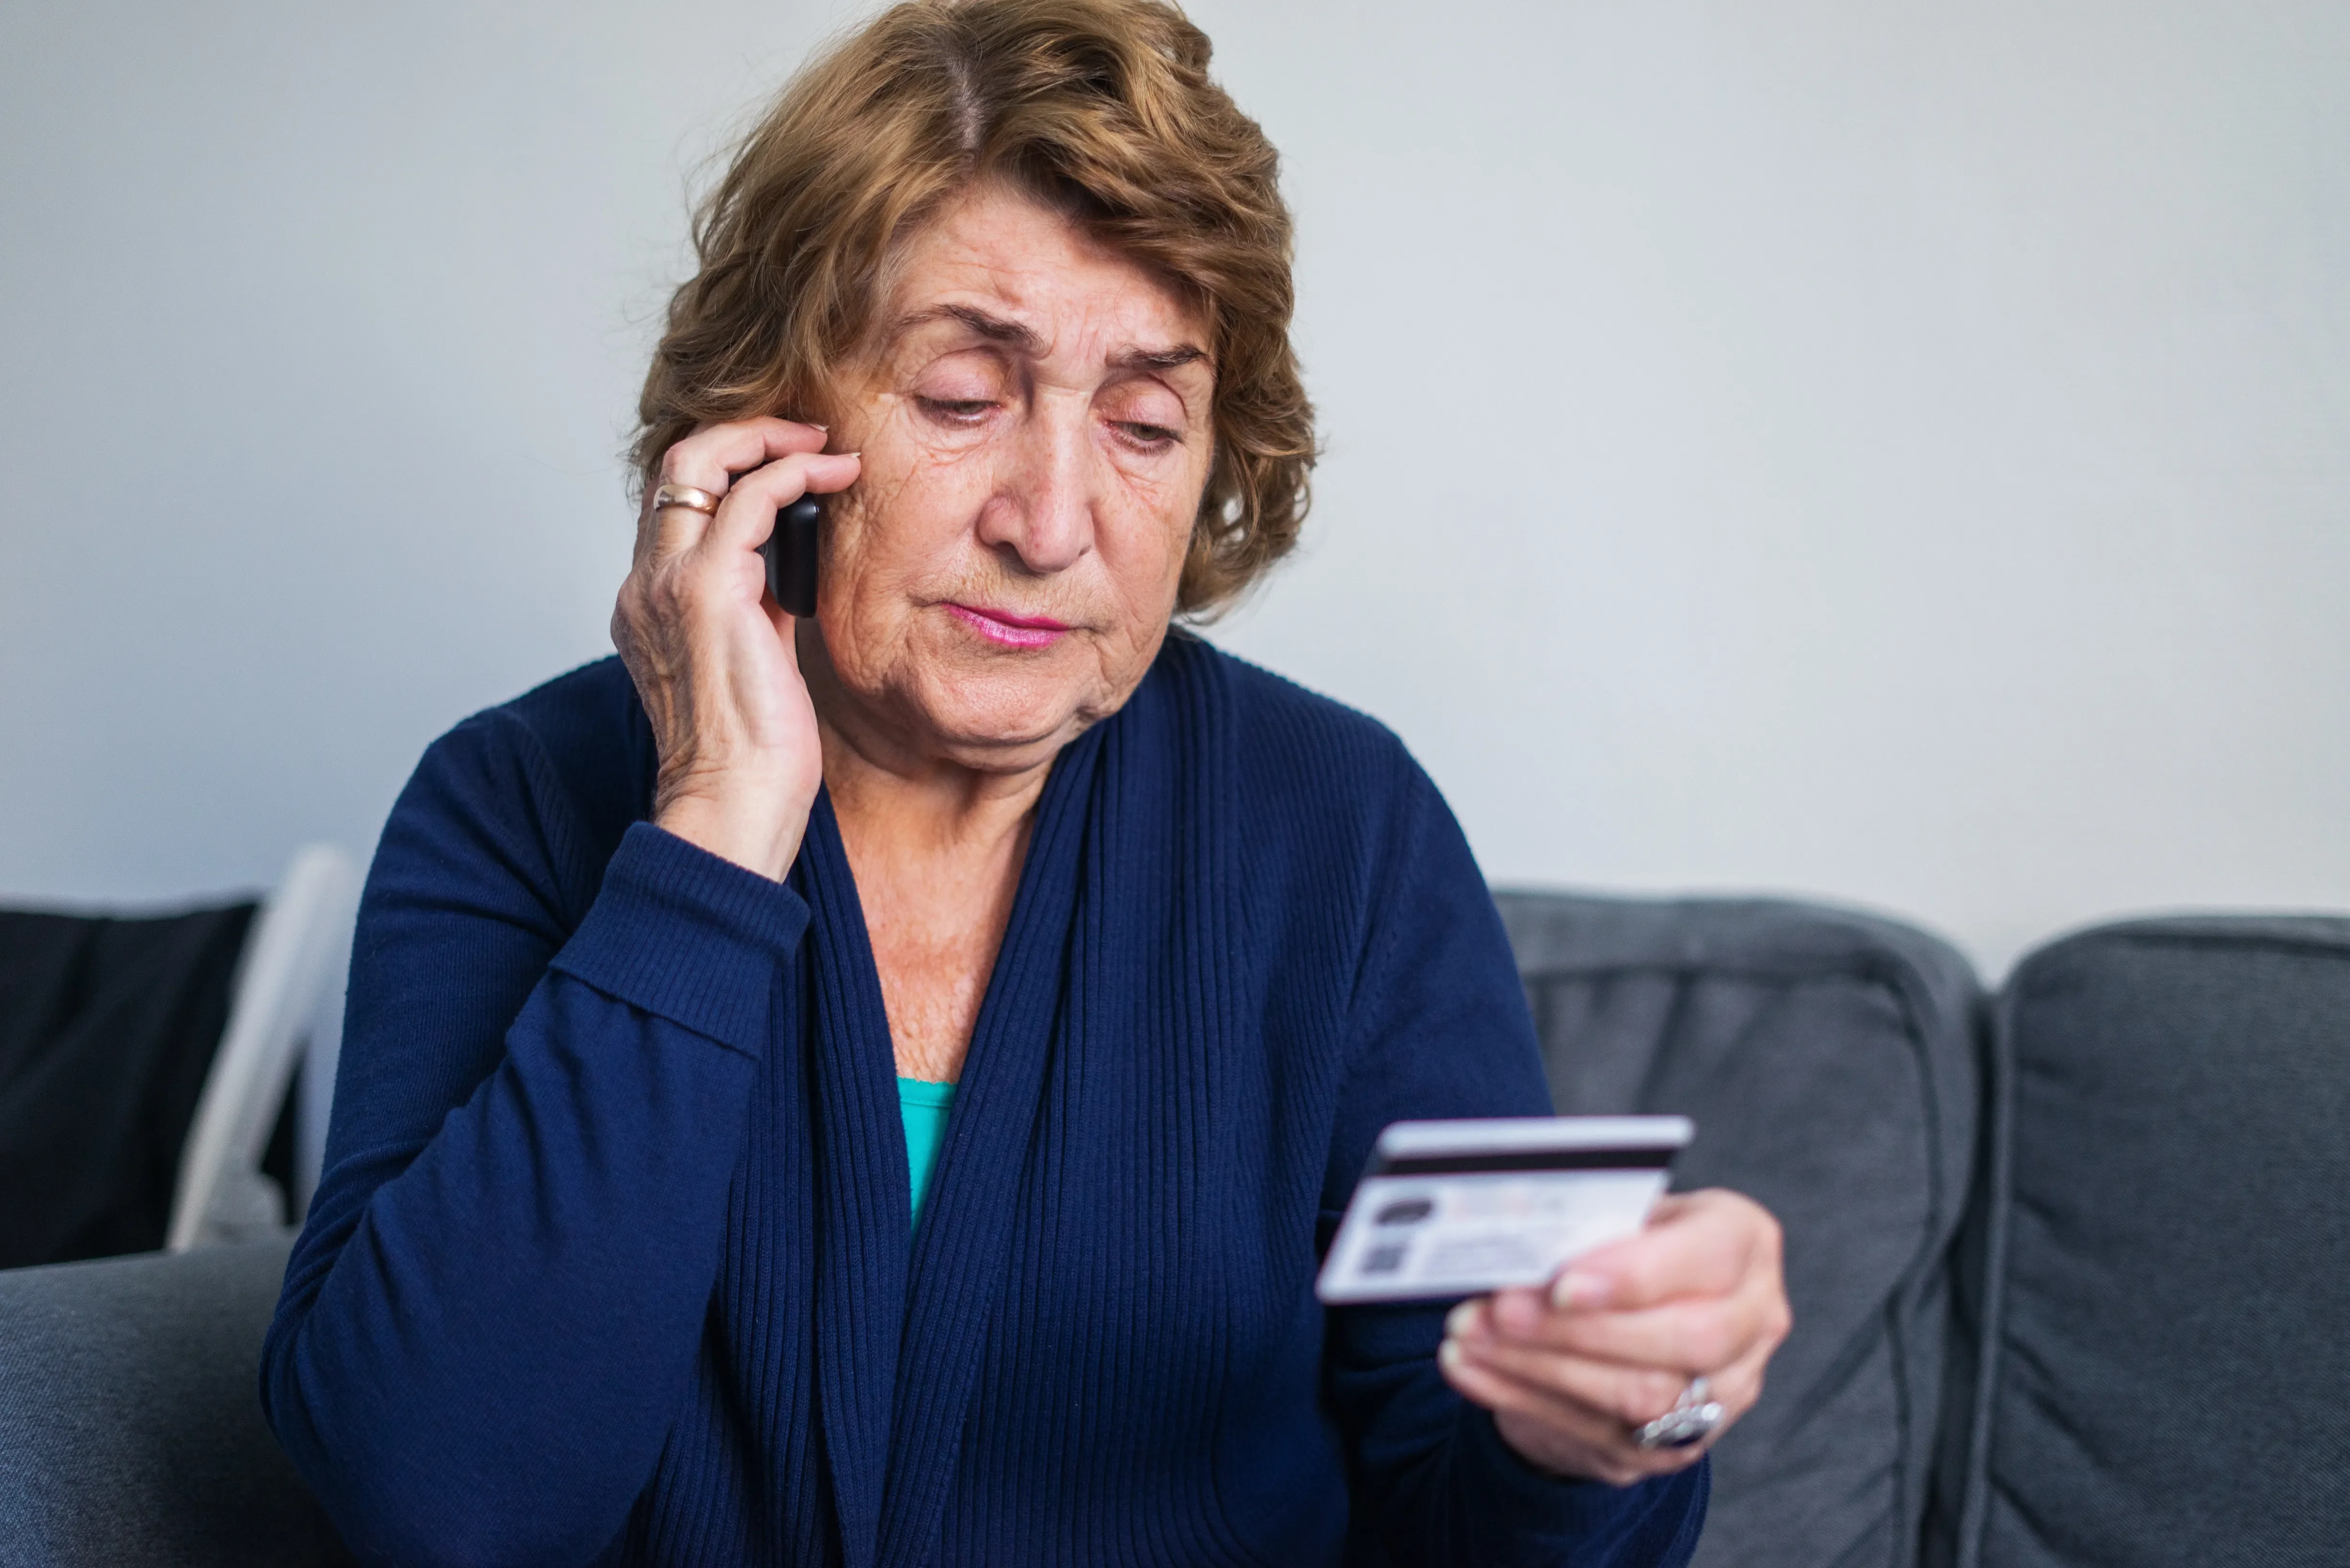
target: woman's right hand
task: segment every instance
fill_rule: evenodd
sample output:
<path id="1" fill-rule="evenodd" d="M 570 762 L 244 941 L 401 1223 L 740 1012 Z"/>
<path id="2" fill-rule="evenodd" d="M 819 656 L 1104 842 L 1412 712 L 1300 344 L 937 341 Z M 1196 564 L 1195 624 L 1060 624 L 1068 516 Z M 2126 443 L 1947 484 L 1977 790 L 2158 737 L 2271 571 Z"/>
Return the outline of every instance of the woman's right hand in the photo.
<path id="1" fill-rule="evenodd" d="M 654 511 L 650 492 L 639 522 L 632 567 L 618 596 L 610 630 L 651 723 L 660 762 L 652 819 L 660 827 L 772 879 L 781 880 L 794 861 L 823 772 L 816 721 L 796 663 L 793 619 L 767 596 L 764 564 L 759 553 L 780 508 L 807 493 L 837 492 L 854 483 L 860 470 L 857 454 L 823 454 L 823 428 L 765 418 L 706 426 L 668 450 L 660 483 L 692 486 L 723 497 L 714 516 L 678 504 Z"/>

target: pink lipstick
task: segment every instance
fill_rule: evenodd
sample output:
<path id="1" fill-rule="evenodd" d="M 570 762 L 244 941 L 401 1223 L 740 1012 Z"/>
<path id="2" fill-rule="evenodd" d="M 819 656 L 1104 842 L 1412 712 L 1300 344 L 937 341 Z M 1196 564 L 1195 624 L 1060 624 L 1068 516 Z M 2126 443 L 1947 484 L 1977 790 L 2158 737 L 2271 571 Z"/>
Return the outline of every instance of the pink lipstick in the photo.
<path id="1" fill-rule="evenodd" d="M 944 607 L 983 639 L 1004 648 L 1034 649 L 1047 648 L 1069 629 L 1067 624 L 1046 617 L 1024 616 L 996 608 L 973 607 L 950 602 Z"/>

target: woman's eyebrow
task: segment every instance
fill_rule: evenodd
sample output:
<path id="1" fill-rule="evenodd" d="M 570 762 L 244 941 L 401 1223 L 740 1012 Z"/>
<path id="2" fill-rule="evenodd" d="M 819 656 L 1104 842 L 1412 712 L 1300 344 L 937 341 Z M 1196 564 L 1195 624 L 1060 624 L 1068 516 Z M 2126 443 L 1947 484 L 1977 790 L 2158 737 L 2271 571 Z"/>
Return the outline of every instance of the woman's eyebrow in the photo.
<path id="1" fill-rule="evenodd" d="M 1041 356 L 1044 350 L 1043 340 L 1029 327 L 966 304 L 945 304 L 901 316 L 892 325 L 893 337 L 931 322 L 949 319 L 957 321 L 985 340 L 1005 344 L 1026 355 Z"/>
<path id="2" fill-rule="evenodd" d="M 1185 365 L 1206 360 L 1209 356 L 1201 349 L 1189 344 L 1163 349 L 1128 348 L 1111 356 L 1108 362 L 1114 369 L 1169 370 Z"/>

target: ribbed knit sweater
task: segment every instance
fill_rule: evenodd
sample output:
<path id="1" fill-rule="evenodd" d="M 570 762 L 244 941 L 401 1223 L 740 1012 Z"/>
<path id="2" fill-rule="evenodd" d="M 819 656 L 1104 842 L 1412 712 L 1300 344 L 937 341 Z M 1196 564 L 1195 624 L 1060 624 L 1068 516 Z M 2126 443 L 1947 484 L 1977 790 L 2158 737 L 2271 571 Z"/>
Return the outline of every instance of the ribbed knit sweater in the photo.
<path id="1" fill-rule="evenodd" d="M 1178 633 L 1125 708 L 1065 748 L 1051 771 L 931 1188 L 913 1231 L 892 1045 L 859 903 L 828 801 L 820 795 L 787 883 L 767 881 L 650 826 L 653 742 L 626 672 L 608 659 L 467 721 L 432 746 L 387 822 L 360 909 L 327 1164 L 265 1351 L 263 1399 L 281 1440 L 362 1558 L 390 1563 L 922 1564 L 1681 1564 L 1702 1519 L 1705 1469 L 1623 1490 L 1537 1473 L 1439 1375 L 1441 1307 L 1323 1309 L 1311 1291 L 1318 1260 L 1378 1130 L 1396 1118 L 1546 1112 L 1534 1038 L 1501 925 L 1463 837 L 1429 780 L 1385 729 Z"/>

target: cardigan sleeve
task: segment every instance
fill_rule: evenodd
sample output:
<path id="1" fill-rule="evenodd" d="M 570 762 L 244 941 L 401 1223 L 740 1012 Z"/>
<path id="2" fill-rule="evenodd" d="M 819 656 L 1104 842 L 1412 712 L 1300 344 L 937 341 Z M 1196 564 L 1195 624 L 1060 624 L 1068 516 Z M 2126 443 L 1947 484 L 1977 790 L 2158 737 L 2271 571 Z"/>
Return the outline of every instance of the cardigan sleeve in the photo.
<path id="1" fill-rule="evenodd" d="M 327 1171 L 293 1257 L 262 1364 L 262 1402 L 283 1445 L 364 1561 L 588 1561 L 611 1542 L 651 1473 L 691 1370 L 718 1267 L 729 1189 L 744 1144 L 746 1106 L 808 916 L 799 896 L 641 822 L 629 828 L 597 881 L 598 854 L 546 755 L 521 720 L 494 711 L 463 724 L 432 748 L 387 822 L 359 919 Z"/>
<path id="2" fill-rule="evenodd" d="M 1492 1567 L 1569 1563 L 1577 1568 L 1664 1568 L 1687 1563 L 1702 1521 L 1710 1463 L 1627 1488 L 1553 1478 L 1528 1466 L 1501 1437 L 1489 1413 L 1456 1394 L 1435 1365 L 1446 1305 L 1338 1307 L 1329 1312 L 1325 1386 L 1350 1439 L 1356 1502 L 1356 1560 Z M 1334 1228 L 1378 1133 L 1394 1119 L 1551 1113 L 1533 1023 L 1499 916 L 1461 832 L 1426 775 L 1408 761 L 1392 843 L 1372 896 L 1372 919 L 1352 1012 L 1350 1054 L 1323 1202 L 1325 1236 Z"/>

